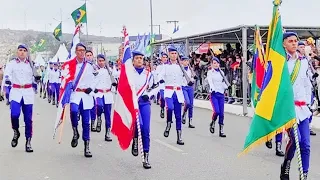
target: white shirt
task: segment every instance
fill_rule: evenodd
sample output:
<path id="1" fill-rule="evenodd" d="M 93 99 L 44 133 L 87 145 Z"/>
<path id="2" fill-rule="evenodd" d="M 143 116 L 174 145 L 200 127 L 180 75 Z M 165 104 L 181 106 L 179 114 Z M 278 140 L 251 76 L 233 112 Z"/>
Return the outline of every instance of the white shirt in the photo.
<path id="1" fill-rule="evenodd" d="M 311 90 L 309 76 L 308 78 L 307 72 L 309 67 L 306 59 L 301 59 L 303 60 L 289 58 L 288 63 L 289 74 L 291 75 L 292 72 L 296 61 L 301 61 L 301 66 L 297 77 L 293 85 L 294 101 L 298 101 L 308 103 L 310 102 L 310 96 L 308 95 Z M 296 116 L 298 122 L 306 119 L 310 117 L 312 114 L 307 105 L 302 105 L 304 106 L 295 106 Z M 298 57 L 298 56 L 299 55 L 295 56 Z"/>
<path id="2" fill-rule="evenodd" d="M 60 78 L 60 71 L 58 70 L 53 70 L 55 69 L 51 70 L 50 69 L 49 76 L 49 82 L 52 83 L 60 83 L 59 76 Z"/>
<path id="3" fill-rule="evenodd" d="M 104 98 L 105 105 L 106 104 L 113 104 L 114 102 L 113 98 L 113 94 L 111 91 L 112 85 L 111 78 L 107 69 L 105 68 L 101 68 L 97 70 L 99 75 L 95 76 L 95 80 L 97 85 L 96 84 L 96 89 L 101 90 L 105 91 L 104 92 L 97 92 L 95 95 L 95 97 Z M 107 89 L 108 91 L 107 93 L 106 91 Z"/>
<path id="4" fill-rule="evenodd" d="M 166 64 L 161 64 L 157 66 L 155 73 L 155 81 L 158 82 L 161 80 L 160 74 L 163 69 L 165 65 Z M 160 84 L 159 85 L 160 90 L 164 90 L 165 86 L 164 88 L 164 83 Z"/>
<path id="5" fill-rule="evenodd" d="M 84 69 L 82 76 L 79 81 L 78 86 L 77 84 L 76 88 L 74 84 L 74 90 L 71 94 L 70 102 L 73 103 L 78 104 L 79 106 L 81 99 L 83 102 L 83 107 L 86 111 L 88 109 L 92 109 L 92 108 L 94 104 L 93 98 L 92 98 L 94 93 L 93 92 L 95 88 L 96 84 L 95 84 L 93 72 L 94 72 L 92 65 L 91 65 L 88 63 L 86 63 L 86 67 Z M 92 93 L 91 91 L 90 95 L 85 93 L 86 92 L 77 92 L 76 90 L 77 88 L 82 89 L 92 88 Z M 75 79 L 76 79 L 78 75 L 83 64 L 84 63 L 77 63 L 76 68 Z"/>
<path id="6" fill-rule="evenodd" d="M 159 75 L 160 80 L 164 80 L 165 81 L 164 86 L 171 86 L 175 88 L 180 88 L 180 90 L 174 89 L 175 90 L 169 89 L 164 88 L 164 97 L 167 98 L 172 98 L 172 97 L 175 91 L 179 102 L 179 103 L 183 103 L 184 101 L 184 96 L 181 88 L 183 84 L 183 79 L 185 78 L 183 75 L 183 73 L 179 65 L 177 64 L 165 64 L 163 68 Z"/>
<path id="7" fill-rule="evenodd" d="M 12 84 L 23 85 L 32 84 L 33 82 L 33 71 L 28 61 L 24 61 L 12 60 L 7 65 L 5 71 L 4 76 L 8 76 L 8 80 L 10 80 Z M 24 99 L 24 103 L 27 104 L 34 104 L 34 91 L 32 87 L 27 89 L 19 88 L 12 88 L 10 92 L 9 99 L 9 101 L 14 101 L 20 103 L 22 98 Z"/>
<path id="8" fill-rule="evenodd" d="M 113 68 L 112 73 L 112 74 L 115 76 L 113 77 L 118 79 L 120 76 L 120 70 L 117 70 L 117 68 Z"/>
<path id="9" fill-rule="evenodd" d="M 225 89 L 227 89 L 227 85 L 226 84 L 223 80 L 223 76 L 217 71 L 213 69 L 212 69 L 208 71 L 207 75 L 207 79 L 210 87 L 210 91 L 213 92 L 213 91 L 218 92 L 224 95 Z M 224 72 L 222 71 L 221 72 L 224 76 Z"/>
<path id="10" fill-rule="evenodd" d="M 150 97 L 152 94 L 151 95 L 149 91 L 148 93 L 148 89 L 152 87 L 153 83 L 154 83 L 153 76 L 149 71 L 144 68 L 142 72 L 139 75 L 138 71 L 135 70 L 134 72 L 134 76 L 135 90 L 138 95 L 139 92 L 138 98 L 144 95 L 148 95 Z M 140 92 L 142 93 L 139 93 Z"/>

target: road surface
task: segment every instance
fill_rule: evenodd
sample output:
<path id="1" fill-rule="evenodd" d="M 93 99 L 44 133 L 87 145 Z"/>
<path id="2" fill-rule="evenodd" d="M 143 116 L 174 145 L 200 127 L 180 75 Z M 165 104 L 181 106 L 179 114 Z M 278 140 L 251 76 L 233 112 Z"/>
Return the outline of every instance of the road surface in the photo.
<path id="1" fill-rule="evenodd" d="M 71 148 L 70 143 L 72 136 L 72 132 L 69 118 L 67 119 L 64 129 L 62 144 L 58 144 L 56 140 L 51 139 L 56 112 L 56 108 L 37 96 L 34 108 L 34 136 L 32 143 L 35 153 L 27 154 L 24 150 L 25 137 L 20 137 L 19 145 L 13 149 L 10 144 L 13 133 L 11 129 L 9 109 L 4 103 L 0 103 L 0 180 L 41 180 L 45 179 L 56 180 L 142 180 L 275 180 L 279 178 L 280 165 L 283 159 L 275 156 L 275 149 L 269 150 L 263 145 L 240 159 L 236 156 L 241 150 L 250 122 L 248 118 L 225 114 L 225 127 L 226 139 L 219 138 L 217 134 L 211 135 L 208 127 L 211 117 L 211 111 L 195 108 L 194 117 L 195 129 L 190 129 L 184 124 L 183 133 L 184 147 L 176 144 L 175 124 L 168 139 L 163 136 L 163 131 L 165 127 L 165 120 L 159 117 L 159 107 L 153 104 L 152 110 L 150 162 L 153 168 L 149 170 L 143 169 L 140 157 L 132 157 L 130 150 L 122 151 L 114 137 L 112 143 L 104 141 L 104 132 L 91 134 L 91 150 L 93 154 L 93 159 L 83 157 L 83 144 L 80 140 L 77 148 Z M 312 138 L 311 161 L 309 179 L 314 180 L 320 180 L 320 140 L 318 136 Z M 291 175 L 293 179 L 298 179 L 297 163 L 296 159 L 292 164 Z M 24 127 L 19 130 L 24 135 Z M 24 124 L 21 116 L 20 125 Z"/>

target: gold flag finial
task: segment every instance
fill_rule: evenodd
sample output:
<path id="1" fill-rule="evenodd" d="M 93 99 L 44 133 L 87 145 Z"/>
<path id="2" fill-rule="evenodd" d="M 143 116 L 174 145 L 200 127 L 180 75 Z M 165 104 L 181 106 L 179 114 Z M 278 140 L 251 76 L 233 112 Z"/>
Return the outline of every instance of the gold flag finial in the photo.
<path id="1" fill-rule="evenodd" d="M 282 2 L 282 0 L 274 0 L 273 4 L 276 6 L 279 6 Z"/>

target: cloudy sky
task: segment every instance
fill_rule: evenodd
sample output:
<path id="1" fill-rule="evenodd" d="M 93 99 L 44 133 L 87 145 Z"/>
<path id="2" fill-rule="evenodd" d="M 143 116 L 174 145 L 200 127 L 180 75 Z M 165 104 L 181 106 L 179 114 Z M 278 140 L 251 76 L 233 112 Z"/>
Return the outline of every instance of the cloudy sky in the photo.
<path id="1" fill-rule="evenodd" d="M 161 24 L 161 33 L 173 37 L 182 36 L 230 27 L 246 24 L 252 25 L 256 24 L 265 25 L 269 23 L 272 14 L 272 0 L 153 0 L 153 18 L 154 24 Z M 52 18 L 61 20 L 60 9 L 62 9 L 63 32 L 72 33 L 74 29 L 74 24 L 70 15 L 72 11 L 81 6 L 85 2 L 81 0 L 0 0 L 2 7 L 0 13 L 0 28 L 21 29 L 29 29 L 45 31 L 51 32 L 60 23 Z M 150 11 L 149 4 L 150 0 L 88 0 L 87 4 L 88 22 L 88 28 L 89 34 L 100 35 L 100 23 L 102 28 L 101 35 L 108 36 L 121 36 L 121 30 L 123 25 L 127 26 L 130 35 L 142 34 L 150 31 Z M 320 0 L 283 0 L 281 12 L 284 25 L 299 26 L 320 26 L 320 21 L 317 12 L 320 5 Z M 167 20 L 179 20 L 180 31 L 172 36 L 173 24 L 166 24 Z M 158 32 L 159 28 L 154 26 L 154 31 Z"/>

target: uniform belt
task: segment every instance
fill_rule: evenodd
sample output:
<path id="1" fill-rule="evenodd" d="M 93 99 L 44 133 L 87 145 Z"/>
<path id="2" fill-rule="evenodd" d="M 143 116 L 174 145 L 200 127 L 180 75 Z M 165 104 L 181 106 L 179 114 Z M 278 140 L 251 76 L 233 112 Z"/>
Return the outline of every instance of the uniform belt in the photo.
<path id="1" fill-rule="evenodd" d="M 86 90 L 87 89 L 82 89 L 78 88 L 77 87 L 76 92 L 85 92 Z"/>
<path id="2" fill-rule="evenodd" d="M 12 87 L 14 88 L 21 89 L 25 89 L 32 88 L 32 84 L 27 84 L 23 85 L 13 84 Z"/>
<path id="3" fill-rule="evenodd" d="M 106 90 L 100 89 L 96 89 L 99 91 L 97 92 L 106 93 L 111 91 L 111 89 L 104 89 Z"/>
<path id="4" fill-rule="evenodd" d="M 295 106 L 302 107 L 300 106 L 305 106 L 306 104 L 306 102 L 302 101 L 294 101 Z"/>
<path id="5" fill-rule="evenodd" d="M 165 86 L 165 89 L 174 90 L 181 90 L 181 87 L 171 86 Z"/>

